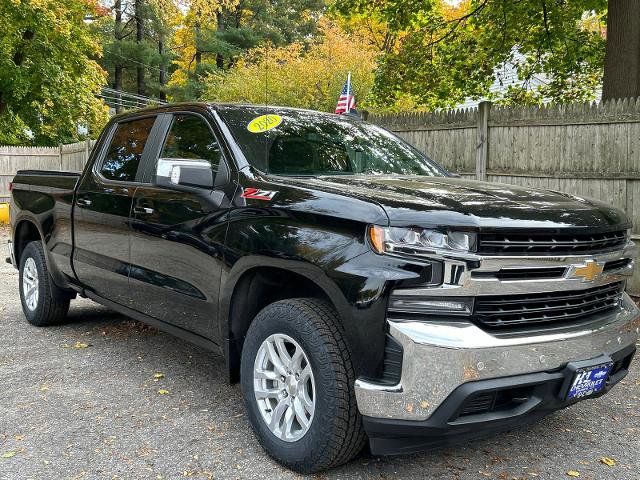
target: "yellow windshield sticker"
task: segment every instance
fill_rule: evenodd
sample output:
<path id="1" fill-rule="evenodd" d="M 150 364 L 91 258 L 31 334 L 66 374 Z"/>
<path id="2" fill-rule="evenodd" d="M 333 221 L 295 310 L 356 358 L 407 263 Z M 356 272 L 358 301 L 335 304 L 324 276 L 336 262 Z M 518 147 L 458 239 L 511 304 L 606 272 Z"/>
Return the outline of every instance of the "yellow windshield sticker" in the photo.
<path id="1" fill-rule="evenodd" d="M 281 124 L 282 120 L 281 116 L 274 114 L 267 114 L 254 118 L 247 126 L 248 130 L 253 133 L 262 133 L 274 128 Z"/>

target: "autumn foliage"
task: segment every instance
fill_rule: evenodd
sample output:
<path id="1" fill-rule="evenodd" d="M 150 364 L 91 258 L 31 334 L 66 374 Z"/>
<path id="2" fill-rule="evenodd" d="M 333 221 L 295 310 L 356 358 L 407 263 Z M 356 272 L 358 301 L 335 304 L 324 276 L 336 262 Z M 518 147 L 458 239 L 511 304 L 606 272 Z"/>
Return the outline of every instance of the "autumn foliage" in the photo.
<path id="1" fill-rule="evenodd" d="M 335 110 L 336 100 L 349 71 L 352 75 L 355 94 L 364 108 L 373 83 L 377 53 L 360 34 L 347 34 L 329 21 L 322 21 L 318 39 L 308 45 L 298 42 L 280 47 L 267 45 L 251 50 L 229 70 L 211 73 L 204 80 L 206 86 L 203 97 L 211 101 L 264 103 L 329 111 Z"/>

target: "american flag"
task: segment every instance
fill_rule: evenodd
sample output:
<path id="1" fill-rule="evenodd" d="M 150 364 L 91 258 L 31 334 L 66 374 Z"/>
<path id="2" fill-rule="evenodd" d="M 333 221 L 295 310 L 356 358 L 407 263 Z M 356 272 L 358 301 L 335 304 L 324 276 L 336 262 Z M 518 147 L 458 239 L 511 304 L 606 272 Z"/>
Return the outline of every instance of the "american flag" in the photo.
<path id="1" fill-rule="evenodd" d="M 349 73 L 346 81 L 344 85 L 337 103 L 335 113 L 338 114 L 348 113 L 355 108 L 355 98 L 352 87 L 351 82 L 351 74 Z"/>

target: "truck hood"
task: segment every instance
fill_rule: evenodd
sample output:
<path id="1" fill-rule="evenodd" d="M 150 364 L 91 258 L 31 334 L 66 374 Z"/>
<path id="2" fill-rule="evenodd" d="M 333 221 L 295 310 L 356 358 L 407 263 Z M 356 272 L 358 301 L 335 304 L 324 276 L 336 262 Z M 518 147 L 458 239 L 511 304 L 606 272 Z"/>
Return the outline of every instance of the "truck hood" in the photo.
<path id="1" fill-rule="evenodd" d="M 386 211 L 391 225 L 400 226 L 410 225 L 431 227 L 442 226 L 457 226 L 487 229 L 498 228 L 563 228 L 578 227 L 601 230 L 611 230 L 614 226 L 623 228 L 628 226 L 628 220 L 622 211 L 599 201 L 552 191 L 448 177 L 380 176 L 331 176 L 300 180 L 307 188 L 311 182 L 314 189 L 324 190 L 378 203 Z"/>

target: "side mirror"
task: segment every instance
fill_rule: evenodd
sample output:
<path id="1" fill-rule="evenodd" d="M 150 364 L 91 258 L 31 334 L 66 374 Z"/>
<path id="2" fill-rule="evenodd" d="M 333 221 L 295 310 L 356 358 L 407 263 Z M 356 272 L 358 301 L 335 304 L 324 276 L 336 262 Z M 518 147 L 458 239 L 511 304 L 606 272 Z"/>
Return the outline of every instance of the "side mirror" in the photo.
<path id="1" fill-rule="evenodd" d="M 211 190 L 214 186 L 214 175 L 210 163 L 205 160 L 177 159 L 159 159 L 156 172 L 156 184 L 164 186 L 177 187 L 198 188 Z"/>

